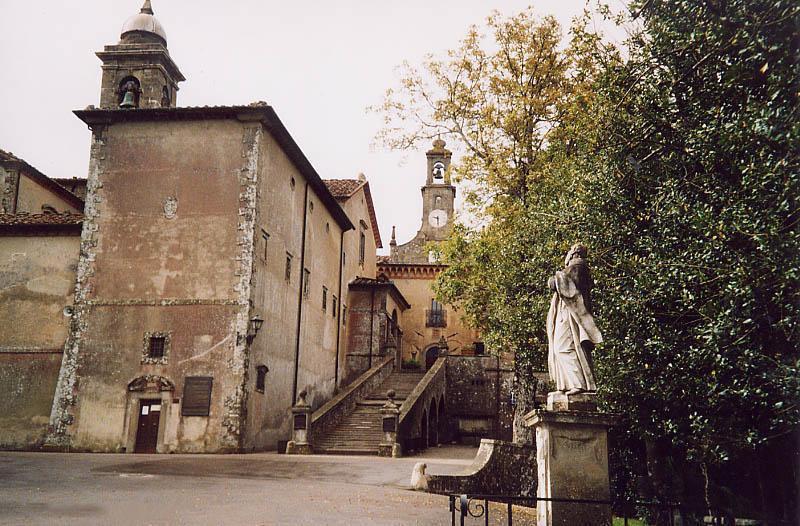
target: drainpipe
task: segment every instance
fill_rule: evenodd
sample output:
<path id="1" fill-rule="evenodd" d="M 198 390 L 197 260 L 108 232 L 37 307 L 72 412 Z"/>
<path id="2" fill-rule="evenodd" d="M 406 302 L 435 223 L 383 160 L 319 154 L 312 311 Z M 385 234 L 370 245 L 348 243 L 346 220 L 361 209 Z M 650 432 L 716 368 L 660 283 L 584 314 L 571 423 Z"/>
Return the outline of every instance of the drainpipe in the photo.
<path id="1" fill-rule="evenodd" d="M 340 341 L 341 317 L 342 292 L 343 262 L 343 245 L 344 231 L 342 228 L 340 235 L 340 250 L 339 267 L 338 290 L 338 299 L 339 305 L 336 306 L 338 314 L 335 319 L 337 324 L 336 335 L 335 375 L 334 392 L 338 391 L 338 373 L 339 363 Z"/>
<path id="2" fill-rule="evenodd" d="M 300 279 L 298 297 L 298 305 L 296 331 L 294 369 L 292 406 L 297 402 L 300 349 L 300 340 L 302 316 L 303 295 L 305 284 L 305 266 L 304 268 L 306 237 L 308 197 L 308 182 L 306 181 L 304 193 L 303 216 L 299 275 Z"/>

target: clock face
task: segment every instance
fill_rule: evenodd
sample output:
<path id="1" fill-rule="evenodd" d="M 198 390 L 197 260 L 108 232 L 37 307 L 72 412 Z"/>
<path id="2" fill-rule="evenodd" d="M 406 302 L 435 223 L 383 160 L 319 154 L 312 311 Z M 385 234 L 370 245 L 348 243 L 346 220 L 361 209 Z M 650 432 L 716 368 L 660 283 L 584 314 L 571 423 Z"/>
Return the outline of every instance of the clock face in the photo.
<path id="1" fill-rule="evenodd" d="M 444 227 L 447 223 L 448 216 L 446 211 L 439 209 L 437 209 L 430 212 L 429 215 L 428 220 L 431 226 L 435 228 Z"/>

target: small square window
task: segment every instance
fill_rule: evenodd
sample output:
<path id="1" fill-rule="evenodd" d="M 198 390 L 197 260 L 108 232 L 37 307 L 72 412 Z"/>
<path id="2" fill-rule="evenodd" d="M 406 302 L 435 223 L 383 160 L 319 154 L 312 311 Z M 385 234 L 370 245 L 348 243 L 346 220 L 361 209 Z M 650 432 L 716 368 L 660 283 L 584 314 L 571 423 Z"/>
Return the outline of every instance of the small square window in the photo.
<path id="1" fill-rule="evenodd" d="M 141 362 L 147 364 L 166 364 L 168 359 L 170 347 L 170 332 L 145 332 L 142 353 L 142 358 Z"/>
<path id="2" fill-rule="evenodd" d="M 323 312 L 327 312 L 327 296 L 328 290 L 327 288 L 323 286 L 322 289 L 322 308 Z"/>
<path id="3" fill-rule="evenodd" d="M 291 279 L 292 261 L 293 257 L 290 253 L 286 253 L 285 276 L 285 280 L 290 283 Z"/>
<path id="4" fill-rule="evenodd" d="M 149 358 L 160 359 L 164 357 L 165 351 L 166 338 L 162 336 L 155 336 L 150 338 L 149 345 L 148 356 Z"/>

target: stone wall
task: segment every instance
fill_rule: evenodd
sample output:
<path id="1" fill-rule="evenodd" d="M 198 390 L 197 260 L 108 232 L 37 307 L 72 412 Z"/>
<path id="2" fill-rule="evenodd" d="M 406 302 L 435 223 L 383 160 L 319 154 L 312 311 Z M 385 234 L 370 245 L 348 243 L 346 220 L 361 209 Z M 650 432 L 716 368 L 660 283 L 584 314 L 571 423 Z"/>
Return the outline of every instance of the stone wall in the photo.
<path id="1" fill-rule="evenodd" d="M 242 124 L 234 121 L 205 121 L 120 123 L 94 130 L 88 186 L 86 220 L 79 264 L 75 314 L 53 413 L 54 443 L 91 451 L 130 451 L 135 439 L 136 407 L 127 386 L 137 378 L 153 375 L 168 379 L 176 389 L 167 399 L 171 419 L 165 423 L 162 451 L 230 451 L 239 448 L 238 428 L 243 373 L 240 346 L 241 300 L 237 291 L 241 270 L 239 236 L 240 177 L 247 172 L 248 143 Z M 179 418 L 184 380 L 188 376 L 213 376 L 211 414 L 207 417 Z M 162 363 L 148 363 L 143 356 L 148 332 L 169 333 L 171 347 Z"/>
<path id="2" fill-rule="evenodd" d="M 460 441 L 476 442 L 482 438 L 490 438 L 510 440 L 512 436 L 513 409 L 511 405 L 511 391 L 514 371 L 497 356 L 457 356 L 449 355 L 447 359 L 447 413 L 451 428 Z"/>
<path id="3" fill-rule="evenodd" d="M 40 446 L 46 431 L 64 345 L 68 332 L 68 320 L 63 311 L 72 301 L 76 276 L 76 265 L 80 237 L 76 235 L 0 236 L 0 338 L 0 449 L 25 449 Z"/>
<path id="4" fill-rule="evenodd" d="M 315 410 L 334 396 L 337 373 L 337 346 L 341 351 L 344 334 L 340 324 L 339 304 L 334 308 L 334 295 L 339 302 L 340 254 L 343 230 L 311 186 L 306 190 L 306 179 L 269 134 L 264 137 L 260 161 L 261 171 L 256 197 L 255 248 L 253 257 L 252 312 L 265 319 L 263 328 L 250 345 L 246 391 L 247 401 L 247 428 L 244 450 L 273 450 L 291 435 L 290 409 L 293 403 L 295 364 L 297 358 L 297 392 L 304 390 L 308 393 L 307 400 Z M 264 392 L 256 390 L 257 369 L 260 365 L 268 368 Z M 309 271 L 308 295 L 302 290 L 305 268 Z M 345 238 L 354 236 L 354 230 L 344 232 Z M 290 256 L 289 276 L 287 280 L 287 260 Z M 305 241 L 303 234 L 305 212 Z M 323 305 L 323 287 L 326 291 Z"/>

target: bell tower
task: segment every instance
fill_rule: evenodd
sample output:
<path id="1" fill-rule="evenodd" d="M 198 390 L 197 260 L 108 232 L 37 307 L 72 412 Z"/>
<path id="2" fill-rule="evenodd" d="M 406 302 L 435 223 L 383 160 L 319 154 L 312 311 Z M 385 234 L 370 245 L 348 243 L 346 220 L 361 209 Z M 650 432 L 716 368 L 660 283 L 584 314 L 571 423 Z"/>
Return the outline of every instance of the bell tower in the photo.
<path id="1" fill-rule="evenodd" d="M 450 175 L 450 167 L 452 152 L 445 148 L 446 142 L 437 138 L 433 143 L 433 148 L 426 153 L 427 159 L 427 173 L 426 184 L 421 189 L 423 201 L 423 213 L 421 231 L 429 241 L 440 241 L 448 238 L 452 229 L 456 188 L 451 184 Z"/>
<path id="2" fill-rule="evenodd" d="M 150 0 L 146 0 L 139 13 L 129 18 L 123 26 L 119 44 L 106 46 L 97 55 L 103 63 L 102 68 L 103 72 L 101 85 L 100 109 L 125 109 L 175 107 L 177 100 L 178 83 L 184 81 L 184 77 L 168 53 L 166 32 L 160 22 L 155 18 Z"/>

